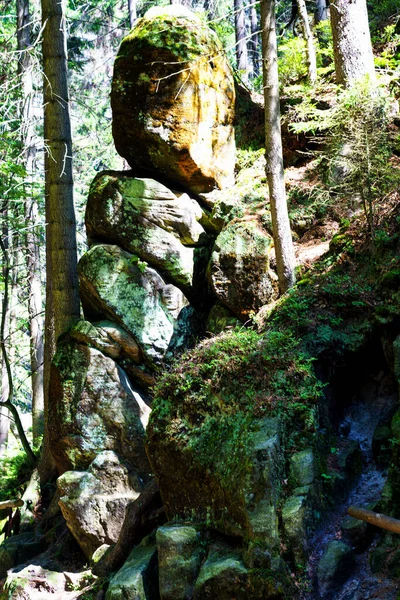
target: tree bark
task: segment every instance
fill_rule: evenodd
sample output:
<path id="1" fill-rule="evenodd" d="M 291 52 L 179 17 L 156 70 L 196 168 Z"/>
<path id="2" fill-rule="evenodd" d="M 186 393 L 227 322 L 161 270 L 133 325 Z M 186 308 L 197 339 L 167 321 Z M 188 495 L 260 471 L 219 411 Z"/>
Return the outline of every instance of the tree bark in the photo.
<path id="1" fill-rule="evenodd" d="M 373 55 L 368 20 L 366 0 L 336 0 L 330 4 L 330 13 L 333 41 L 336 76 L 337 82 L 347 88 L 354 82 L 366 75 L 375 78 Z"/>
<path id="2" fill-rule="evenodd" d="M 314 15 L 314 21 L 316 25 L 322 21 L 327 20 L 329 16 L 328 12 L 329 6 L 329 0 L 316 0 L 315 10 Z"/>
<path id="3" fill-rule="evenodd" d="M 137 17 L 136 4 L 136 0 L 128 0 L 129 20 L 131 29 L 133 28 L 135 23 L 136 23 Z"/>
<path id="4" fill-rule="evenodd" d="M 266 173 L 268 182 L 271 214 L 279 284 L 281 293 L 286 292 L 295 282 L 295 258 L 287 208 L 284 178 L 280 113 L 276 31 L 275 12 L 275 0 L 261 0 L 262 55 L 265 109 L 266 163 Z"/>
<path id="5" fill-rule="evenodd" d="M 26 251 L 26 260 L 28 276 L 28 303 L 30 342 L 31 383 L 32 391 L 32 424 L 33 440 L 36 441 L 43 432 L 43 416 L 44 404 L 43 381 L 43 329 L 42 306 L 42 289 L 41 285 L 39 248 L 37 232 L 38 224 L 38 206 L 33 191 L 33 178 L 35 165 L 36 151 L 33 112 L 33 98 L 34 94 L 32 69 L 34 65 L 29 51 L 30 43 L 30 23 L 29 0 L 17 0 L 17 39 L 19 54 L 19 68 L 21 75 L 23 106 L 21 111 L 23 155 L 27 174 L 25 188 L 26 192 L 25 205 L 25 222 L 27 226 L 25 235 Z"/>
<path id="6" fill-rule="evenodd" d="M 366 509 L 361 508 L 352 506 L 347 511 L 349 515 L 355 518 L 366 522 L 381 528 L 395 533 L 400 534 L 400 520 Z"/>
<path id="7" fill-rule="evenodd" d="M 103 577 L 108 575 L 112 572 L 118 570 L 126 560 L 134 545 L 139 544 L 143 537 L 165 521 L 165 515 L 157 483 L 154 479 L 149 482 L 136 500 L 128 504 L 123 525 L 118 539 L 115 545 L 111 547 L 97 564 L 93 567 L 93 573 L 99 576 Z"/>
<path id="8" fill-rule="evenodd" d="M 236 50 L 236 66 L 243 81 L 248 82 L 248 69 L 247 34 L 245 19 L 245 13 L 243 4 L 243 0 L 234 0 L 235 26 Z"/>
<path id="9" fill-rule="evenodd" d="M 251 56 L 253 67 L 253 72 L 254 78 L 258 76 L 260 72 L 260 65 L 259 36 L 259 32 L 258 17 L 256 7 L 252 6 L 250 10 L 251 36 L 250 42 Z"/>
<path id="10" fill-rule="evenodd" d="M 48 454 L 46 429 L 49 406 L 51 400 L 49 386 L 50 365 L 55 351 L 58 336 L 70 328 L 79 317 L 80 312 L 77 267 L 76 226 L 73 199 L 72 150 L 69 98 L 67 72 L 67 58 L 65 24 L 64 0 L 42 0 L 43 45 L 44 97 L 45 179 L 46 227 L 46 288 L 44 393 L 45 403 L 44 411 L 45 419 L 44 457 L 41 465 L 48 464 Z"/>
<path id="11" fill-rule="evenodd" d="M 307 46 L 307 62 L 308 80 L 311 85 L 315 84 L 317 77 L 316 54 L 314 40 L 309 22 L 307 10 L 305 0 L 297 0 L 298 11 L 300 16 L 304 38 L 306 42 Z"/>

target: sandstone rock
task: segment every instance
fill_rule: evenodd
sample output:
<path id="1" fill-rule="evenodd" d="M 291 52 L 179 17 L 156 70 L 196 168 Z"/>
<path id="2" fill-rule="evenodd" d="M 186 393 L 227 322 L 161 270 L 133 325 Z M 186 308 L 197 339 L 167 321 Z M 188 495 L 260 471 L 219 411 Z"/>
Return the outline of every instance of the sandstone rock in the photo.
<path id="1" fill-rule="evenodd" d="M 300 487 L 309 485 L 314 482 L 315 474 L 315 465 L 314 454 L 311 447 L 300 452 L 293 454 L 290 459 L 290 473 L 293 483 L 296 487 Z"/>
<path id="2" fill-rule="evenodd" d="M 212 549 L 202 567 L 196 582 L 193 599 L 196 600 L 215 600 L 216 597 L 220 600 L 247 600 L 249 596 L 246 587 L 248 572 L 239 556 L 233 552 L 228 552 L 217 547 Z"/>
<path id="3" fill-rule="evenodd" d="M 86 469 L 99 453 L 105 450 L 114 450 L 128 462 L 141 478 L 146 478 L 150 470 L 143 445 L 144 434 L 150 412 L 150 408 L 137 391 L 132 388 L 123 370 L 110 358 L 106 357 L 97 350 L 86 346 L 67 337 L 60 341 L 52 364 L 50 381 L 49 426 L 50 442 L 53 455 L 60 473 L 76 469 L 81 470 Z"/>
<path id="4" fill-rule="evenodd" d="M 149 536 L 142 541 L 139 546 L 133 549 L 124 565 L 116 574 L 111 581 L 106 594 L 106 600 L 125 600 L 128 598 L 131 600 L 159 600 L 158 587 L 157 558 L 157 550 L 154 538 Z"/>
<path id="5" fill-rule="evenodd" d="M 110 358 L 117 359 L 125 357 L 137 364 L 141 363 L 141 352 L 134 338 L 130 335 L 121 327 L 110 321 L 104 320 L 93 324 L 87 321 L 79 320 L 73 327 L 70 332 L 70 336 L 77 341 L 88 345 L 99 350 L 104 354 Z"/>
<path id="6" fill-rule="evenodd" d="M 129 471 L 120 461 L 117 455 L 111 451 L 104 451 L 98 455 L 89 468 L 87 472 L 69 471 L 58 478 L 57 485 L 60 495 L 59 504 L 68 527 L 86 556 L 90 559 L 95 551 L 104 544 L 111 544 L 117 541 L 124 520 L 126 507 L 129 502 L 134 500 L 140 495 L 141 485 L 134 473 L 131 478 Z"/>
<path id="7" fill-rule="evenodd" d="M 0 580 L 7 576 L 7 571 L 16 565 L 23 563 L 31 559 L 36 555 L 43 551 L 45 546 L 43 539 L 35 537 L 34 533 L 29 532 L 11 536 L 4 541 L 0 546 Z"/>
<path id="8" fill-rule="evenodd" d="M 182 184 L 194 192 L 211 191 L 215 186 L 221 187 L 233 184 L 234 150 L 233 126 L 235 93 L 232 73 L 217 36 L 197 17 L 181 4 L 153 8 L 139 21 L 127 37 L 123 40 L 115 62 L 111 96 L 113 116 L 113 133 L 117 151 L 128 161 L 132 168 L 142 167 L 160 173 L 165 179 Z"/>
<path id="9" fill-rule="evenodd" d="M 158 528 L 156 536 L 158 552 L 159 582 L 160 596 L 161 600 L 190 600 L 193 596 L 194 585 L 198 575 L 205 550 L 201 545 L 201 539 L 199 531 L 193 525 L 168 524 Z"/>
<path id="10" fill-rule="evenodd" d="M 367 523 L 350 516 L 347 516 L 343 521 L 341 527 L 343 537 L 346 542 L 358 550 L 363 550 L 368 544 L 370 540 L 369 532 L 369 528 Z"/>
<path id="11" fill-rule="evenodd" d="M 305 564 L 307 557 L 307 537 L 306 530 L 307 508 L 306 496 L 290 496 L 285 503 L 282 510 L 282 518 L 284 531 L 297 564 Z"/>
<path id="12" fill-rule="evenodd" d="M 99 174 L 92 183 L 87 204 L 85 221 L 88 238 L 93 240 L 116 244 L 125 250 L 138 256 L 155 268 L 172 283 L 187 290 L 192 285 L 194 262 L 194 248 L 185 246 L 202 245 L 208 241 L 208 237 L 199 222 L 202 218 L 203 212 L 198 203 L 186 194 L 178 196 L 163 185 L 152 179 L 135 178 L 124 173 L 107 171 Z"/>
<path id="13" fill-rule="evenodd" d="M 276 283 L 269 267 L 269 253 L 272 247 L 272 239 L 266 231 L 255 221 L 233 221 L 226 226 L 216 239 L 208 269 L 208 278 L 218 299 L 238 317 L 243 320 L 248 319 L 250 314 L 257 312 L 261 307 L 271 301 L 276 295 Z"/>
<path id="14" fill-rule="evenodd" d="M 81 259 L 78 265 L 81 290 L 81 298 L 84 310 L 89 319 L 108 318 L 124 327 L 136 340 L 150 364 L 159 362 L 164 356 L 173 335 L 174 322 L 187 301 L 182 292 L 170 284 L 166 284 L 159 274 L 136 256 L 128 253 L 113 245 L 95 245 Z"/>
<path id="15" fill-rule="evenodd" d="M 148 453 L 153 471 L 157 477 L 167 516 L 171 519 L 178 516 L 183 519 L 192 517 L 212 523 L 213 528 L 227 535 L 243 536 L 252 539 L 268 540 L 273 550 L 279 547 L 278 522 L 276 504 L 279 498 L 282 459 L 280 453 L 280 425 L 277 419 L 260 419 L 250 439 L 251 467 L 250 477 L 240 477 L 240 464 L 226 468 L 227 457 L 225 452 L 232 452 L 231 437 L 242 435 L 242 427 L 229 417 L 225 421 L 221 415 L 213 414 L 208 420 L 209 443 L 204 448 L 196 446 L 200 431 L 190 431 L 182 414 L 173 420 L 173 427 L 158 421 L 150 422 L 147 434 Z M 213 468 L 208 468 L 204 453 L 211 455 L 220 452 L 218 460 L 213 463 Z M 181 427 L 185 432 L 185 439 L 181 435 Z"/>
<path id="16" fill-rule="evenodd" d="M 0 600 L 44 600 L 47 598 L 61 600 L 72 600 L 76 599 L 78 593 L 92 583 L 94 579 L 89 570 L 76 573 L 60 572 L 47 569 L 35 564 L 27 566 L 21 570 L 9 573 L 5 582 L 3 590 L 0 596 Z"/>
<path id="17" fill-rule="evenodd" d="M 350 573 L 354 565 L 354 559 L 351 548 L 343 542 L 335 540 L 329 543 L 328 547 L 320 561 L 317 571 L 317 575 L 319 590 L 322 598 L 338 585 L 344 581 Z"/>

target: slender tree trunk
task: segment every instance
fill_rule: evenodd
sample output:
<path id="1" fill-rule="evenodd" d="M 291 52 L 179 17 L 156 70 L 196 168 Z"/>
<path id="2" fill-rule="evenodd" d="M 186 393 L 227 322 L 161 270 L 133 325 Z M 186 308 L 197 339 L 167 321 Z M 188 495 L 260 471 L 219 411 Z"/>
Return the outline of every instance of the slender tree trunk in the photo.
<path id="1" fill-rule="evenodd" d="M 316 54 L 314 40 L 309 22 L 307 10 L 305 0 L 297 0 L 298 11 L 301 19 L 303 33 L 307 46 L 307 62 L 308 80 L 311 85 L 315 84 L 317 77 Z"/>
<path id="2" fill-rule="evenodd" d="M 243 4 L 243 0 L 234 0 L 235 24 L 236 50 L 236 66 L 244 83 L 248 81 L 248 69 L 247 34 L 245 19 L 245 13 Z"/>
<path id="3" fill-rule="evenodd" d="M 45 478 L 44 472 L 46 463 L 50 468 L 46 433 L 47 417 L 51 400 L 49 385 L 50 366 L 55 350 L 58 336 L 70 328 L 79 317 L 80 312 L 77 267 L 76 225 L 73 201 L 72 158 L 71 128 L 69 109 L 69 98 L 67 74 L 67 61 L 64 0 L 42 0 L 43 43 L 44 97 L 44 135 L 46 148 L 45 157 L 46 244 L 46 303 L 45 328 L 45 435 L 43 460 L 41 464 L 41 477 Z"/>
<path id="4" fill-rule="evenodd" d="M 128 0 L 129 20 L 131 29 L 133 28 L 135 23 L 136 23 L 137 17 L 136 4 L 136 0 Z"/>
<path id="5" fill-rule="evenodd" d="M 250 42 L 251 56 L 252 61 L 253 65 L 253 72 L 254 78 L 258 76 L 260 72 L 260 59 L 259 28 L 257 11 L 255 6 L 252 6 L 250 10 L 251 36 Z"/>
<path id="6" fill-rule="evenodd" d="M 374 79 L 374 62 L 368 20 L 366 0 L 336 0 L 330 4 L 330 13 L 332 30 L 336 76 L 337 82 L 348 88 L 353 82 L 367 75 Z"/>
<path id="7" fill-rule="evenodd" d="M 262 55 L 265 108 L 266 162 L 266 173 L 268 182 L 271 214 L 279 284 L 281 293 L 285 292 L 295 283 L 295 258 L 287 208 L 284 176 L 280 118 L 280 109 L 275 13 L 275 0 L 261 0 Z"/>
<path id="8" fill-rule="evenodd" d="M 43 380 L 43 329 L 42 306 L 42 290 L 41 286 L 39 248 L 37 235 L 38 219 L 38 206 L 33 193 L 33 178 L 36 153 L 33 113 L 33 89 L 32 58 L 29 52 L 30 40 L 30 25 L 29 0 L 17 0 L 17 35 L 19 55 L 19 67 L 21 75 L 23 104 L 22 113 L 22 142 L 27 178 L 25 206 L 25 222 L 27 226 L 25 237 L 26 249 L 26 259 L 28 275 L 28 302 L 30 341 L 30 355 L 32 390 L 32 426 L 34 442 L 43 432 L 43 417 L 44 403 Z"/>
<path id="9" fill-rule="evenodd" d="M 329 7 L 329 0 L 316 0 L 315 7 L 314 17 L 314 21 L 316 25 L 322 21 L 327 20 L 329 17 L 328 11 Z"/>
<path id="10" fill-rule="evenodd" d="M 0 406 L 0 448 L 2 453 L 6 450 L 10 428 L 10 417 L 7 408 Z M 4 293 L 2 303 L 3 309 L 2 320 L 4 318 L 2 336 L 5 349 L 9 343 L 10 321 L 10 314 L 9 303 L 4 303 Z M 2 350 L 1 355 L 1 392 L 2 398 L 8 398 L 9 394 L 9 382 L 6 363 L 6 357 Z M 8 252 L 9 244 L 8 208 L 6 202 L 2 208 L 2 225 L 1 234 L 5 252 Z M 4 282 L 8 276 L 8 264 L 3 259 L 2 264 L 2 276 Z"/>
<path id="11" fill-rule="evenodd" d="M 19 438 L 26 453 L 32 464 L 36 464 L 36 457 L 33 452 L 28 441 L 22 425 L 20 417 L 17 409 L 13 403 L 14 392 L 13 381 L 11 366 L 7 350 L 5 334 L 6 328 L 6 320 L 9 309 L 9 288 L 10 276 L 12 268 L 10 263 L 8 250 L 2 238 L 0 238 L 0 246 L 4 272 L 4 291 L 2 305 L 0 328 L 0 348 L 5 366 L 6 376 L 8 384 L 7 389 L 7 395 L 3 395 L 2 389 L 2 398 L 0 406 L 7 409 L 13 418 Z"/>

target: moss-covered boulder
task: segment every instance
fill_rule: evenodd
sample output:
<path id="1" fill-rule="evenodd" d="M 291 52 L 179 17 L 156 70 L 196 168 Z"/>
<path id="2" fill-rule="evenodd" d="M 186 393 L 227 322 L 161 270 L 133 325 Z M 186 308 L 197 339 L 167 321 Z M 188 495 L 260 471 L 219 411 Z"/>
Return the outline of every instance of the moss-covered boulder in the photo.
<path id="1" fill-rule="evenodd" d="M 193 246 L 207 244 L 208 238 L 201 224 L 203 212 L 198 203 L 186 194 L 176 195 L 162 184 L 152 179 L 135 178 L 125 173 L 107 171 L 97 175 L 90 188 L 85 219 L 87 233 L 89 240 L 93 240 L 116 244 L 127 251 L 136 255 L 156 269 L 169 281 L 187 291 L 192 286 L 195 257 Z"/>
<path id="2" fill-rule="evenodd" d="M 104 451 L 97 456 L 86 472 L 74 471 L 68 471 L 58 478 L 57 485 L 60 495 L 59 504 L 68 527 L 86 556 L 89 560 L 97 548 L 104 544 L 111 544 L 117 541 L 124 519 L 127 504 L 139 496 L 141 489 L 141 483 L 136 473 L 129 470 L 113 451 Z"/>
<path id="3" fill-rule="evenodd" d="M 247 600 L 248 596 L 247 588 L 248 572 L 239 555 L 234 552 L 227 552 L 225 548 L 216 547 L 211 549 L 206 561 L 203 564 L 196 583 L 193 596 L 194 600 L 213 600 L 216 598 L 223 600 L 232 600 L 233 597 L 237 600 Z"/>
<path id="4" fill-rule="evenodd" d="M 144 434 L 150 412 L 150 408 L 139 393 L 132 388 L 124 371 L 110 358 L 96 350 L 67 337 L 60 341 L 52 364 L 50 380 L 49 427 L 50 443 L 53 456 L 60 473 L 74 469 L 85 470 L 99 453 L 105 450 L 113 450 L 126 459 L 141 477 L 146 477 L 150 471 L 143 444 Z"/>
<path id="5" fill-rule="evenodd" d="M 158 583 L 157 550 L 154 538 L 150 536 L 145 538 L 137 547 L 133 549 L 127 560 L 123 566 L 114 576 L 111 580 L 106 595 L 106 600 L 125 600 L 128 598 L 132 600 L 159 600 Z"/>
<path id="6" fill-rule="evenodd" d="M 174 332 L 174 323 L 187 301 L 182 292 L 171 284 L 167 284 L 158 273 L 135 255 L 125 252 L 116 245 L 99 245 L 92 247 L 81 259 L 78 266 L 80 283 L 81 299 L 85 314 L 89 320 L 107 318 L 123 326 L 136 340 L 149 364 L 160 362 L 166 353 Z"/>
<path id="7" fill-rule="evenodd" d="M 156 171 L 164 179 L 182 184 L 197 193 L 232 184 L 235 159 L 233 128 L 235 93 L 232 72 L 216 34 L 200 19 L 181 5 L 154 7 L 147 12 L 121 44 L 115 63 L 111 97 L 113 116 L 113 134 L 117 150 L 129 163 L 133 169 L 145 168 L 152 172 Z"/>
<path id="8" fill-rule="evenodd" d="M 193 596 L 194 585 L 198 576 L 205 552 L 203 541 L 199 530 L 192 525 L 170 523 L 158 528 L 156 536 L 157 540 L 159 573 L 160 600 L 190 600 Z"/>
<path id="9" fill-rule="evenodd" d="M 243 320 L 247 320 L 251 314 L 256 313 L 263 306 L 277 296 L 276 281 L 269 264 L 269 255 L 272 248 L 272 238 L 257 220 L 257 219 L 242 221 L 232 221 L 224 228 L 215 241 L 208 269 L 208 278 L 212 287 L 220 302 L 230 309 L 236 316 Z"/>

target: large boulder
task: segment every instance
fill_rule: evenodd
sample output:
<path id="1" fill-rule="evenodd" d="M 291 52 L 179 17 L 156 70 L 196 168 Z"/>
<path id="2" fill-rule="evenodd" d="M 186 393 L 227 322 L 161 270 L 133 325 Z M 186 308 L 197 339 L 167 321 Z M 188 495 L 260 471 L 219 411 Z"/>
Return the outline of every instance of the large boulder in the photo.
<path id="1" fill-rule="evenodd" d="M 270 268 L 269 255 L 273 245 L 272 238 L 255 218 L 254 220 L 232 221 L 220 233 L 215 242 L 208 270 L 208 278 L 218 299 L 238 317 L 243 320 L 247 320 L 251 314 L 256 313 L 263 306 L 276 297 L 276 279 Z"/>
<path id="2" fill-rule="evenodd" d="M 81 259 L 78 266 L 80 283 L 81 299 L 85 314 L 91 320 L 107 318 L 119 324 L 127 330 L 136 340 L 149 364 L 160 362 L 166 353 L 174 332 L 174 324 L 187 300 L 181 291 L 171 284 L 167 284 L 158 273 L 135 255 L 125 252 L 116 245 L 98 245 L 92 247 Z"/>
<path id="3" fill-rule="evenodd" d="M 68 471 L 58 478 L 57 484 L 60 495 L 59 504 L 68 527 L 89 560 L 97 548 L 104 544 L 111 544 L 117 541 L 124 519 L 127 504 L 139 496 L 141 489 L 141 484 L 136 474 L 131 472 L 120 460 L 118 456 L 112 451 L 104 451 L 97 456 L 86 472 L 74 471 Z"/>
<path id="4" fill-rule="evenodd" d="M 113 450 L 125 458 L 136 471 L 141 478 L 146 478 L 150 471 L 143 445 L 144 434 L 150 412 L 150 408 L 138 392 L 132 389 L 125 373 L 114 361 L 97 350 L 67 337 L 60 341 L 51 368 L 50 387 L 51 401 L 49 405 L 49 426 L 50 444 L 55 461 L 60 473 L 76 469 L 81 470 L 86 469 L 99 453 L 105 450 Z"/>
<path id="5" fill-rule="evenodd" d="M 117 244 L 125 250 L 138 256 L 160 272 L 169 281 L 185 290 L 192 286 L 194 263 L 194 248 L 189 246 L 202 245 L 209 240 L 200 222 L 204 213 L 198 203 L 186 194 L 176 195 L 162 184 L 152 179 L 135 178 L 128 174 L 109 171 L 99 174 L 92 183 L 89 194 L 85 220 L 88 239 Z"/>
<path id="6" fill-rule="evenodd" d="M 181 184 L 195 192 L 203 192 L 232 184 L 235 161 L 235 152 L 233 127 L 235 96 L 234 82 L 231 69 L 216 34 L 202 21 L 184 6 L 176 5 L 157 7 L 150 9 L 122 42 L 115 62 L 111 96 L 114 141 L 118 152 L 127 160 L 133 169 L 142 168 L 159 173 L 160 177 Z"/>
<path id="7" fill-rule="evenodd" d="M 218 409 L 210 416 L 190 414 L 189 402 L 181 407 L 168 423 L 157 414 L 150 421 L 146 437 L 148 453 L 152 468 L 157 478 L 167 516 L 171 519 L 176 517 L 184 519 L 193 518 L 211 523 L 213 528 L 228 536 L 241 536 L 262 541 L 273 551 L 279 549 L 279 537 L 277 507 L 280 497 L 281 466 L 283 462 L 281 453 L 282 433 L 278 420 L 269 418 L 254 420 L 247 444 L 234 449 L 231 440 L 245 436 L 246 421 L 218 414 Z"/>

